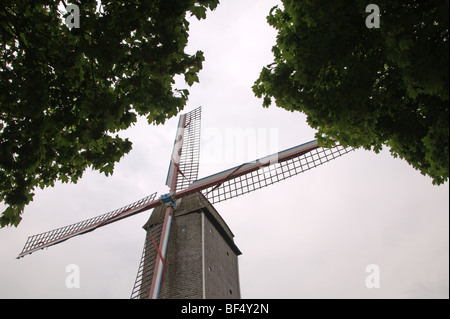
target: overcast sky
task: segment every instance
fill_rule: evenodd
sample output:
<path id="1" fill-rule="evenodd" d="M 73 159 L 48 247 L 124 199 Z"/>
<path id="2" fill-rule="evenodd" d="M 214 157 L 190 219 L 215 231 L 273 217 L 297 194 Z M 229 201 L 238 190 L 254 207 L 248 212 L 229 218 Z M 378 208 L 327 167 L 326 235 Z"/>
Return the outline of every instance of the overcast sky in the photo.
<path id="1" fill-rule="evenodd" d="M 235 242 L 243 253 L 239 258 L 241 290 L 242 298 L 449 298 L 449 183 L 438 187 L 402 160 L 392 158 L 387 150 L 377 154 L 360 149 L 345 156 L 307 172 L 264 189 L 214 205 L 235 234 Z M 26 209 L 19 228 L 0 229 L 0 298 L 129 298 L 137 272 L 145 237 L 142 227 L 151 212 L 146 212 L 16 260 L 28 236 L 57 228 L 114 210 L 157 191 L 160 195 L 169 192 L 164 185 L 178 119 L 174 117 L 163 126 L 148 126 L 144 120 L 120 135 L 132 139 L 134 149 L 116 165 L 114 176 L 107 178 L 95 172 L 87 172 L 78 184 L 57 184 L 53 189 L 37 190 L 34 200 Z M 192 88 L 186 112 L 203 105 L 201 154 L 199 178 L 254 159 L 254 152 L 242 149 L 230 142 L 244 131 L 256 137 L 256 143 L 281 150 L 312 140 L 315 132 L 307 125 L 304 114 L 287 112 L 274 106 L 268 109 L 262 108 L 262 101 L 254 97 L 251 88 L 263 66 L 272 62 L 271 48 L 275 43 L 276 32 L 265 22 L 268 11 L 279 1 L 269 0 L 224 0 L 205 20 L 191 23 L 189 52 L 204 51 L 206 61 L 200 75 L 200 83 Z M 379 267 L 380 287 L 370 289 L 366 287 L 366 267 L 373 264 Z M 68 265 L 77 265 L 80 271 L 80 287 L 69 289 L 66 284 Z M 265 153 L 260 146 L 256 153 Z"/>

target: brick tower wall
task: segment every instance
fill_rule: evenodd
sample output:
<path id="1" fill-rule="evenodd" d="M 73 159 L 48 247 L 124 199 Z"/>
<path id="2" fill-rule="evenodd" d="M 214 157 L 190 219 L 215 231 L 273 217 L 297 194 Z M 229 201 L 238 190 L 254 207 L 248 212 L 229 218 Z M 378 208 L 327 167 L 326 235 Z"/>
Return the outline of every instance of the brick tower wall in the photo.
<path id="1" fill-rule="evenodd" d="M 199 299 L 203 298 L 202 283 L 202 252 L 201 229 L 201 216 L 198 212 L 185 215 L 178 216 L 173 219 L 171 228 L 166 256 L 166 265 L 162 282 L 159 298 L 166 299 Z"/>
<path id="2" fill-rule="evenodd" d="M 240 298 L 239 274 L 238 269 L 238 257 L 241 253 L 234 243 L 231 231 L 215 209 L 202 195 L 197 193 L 184 198 L 178 205 L 174 213 L 170 230 L 165 262 L 164 273 L 159 295 L 160 299 L 199 299 Z M 153 235 L 163 222 L 165 210 L 163 206 L 155 209 L 144 227 L 147 231 L 147 237 L 146 241 L 148 258 L 144 267 L 144 272 L 150 275 L 142 284 L 142 288 L 149 287 L 152 277 L 156 250 L 151 235 L 159 245 L 160 238 Z M 146 290 L 143 295 L 148 294 Z"/>
<path id="3" fill-rule="evenodd" d="M 208 218 L 204 218 L 204 232 L 205 238 L 204 242 L 205 250 L 205 286 L 206 298 L 211 299 L 218 299 L 222 298 L 235 299 L 240 299 L 240 290 L 238 268 L 238 257 L 236 253 L 224 239 L 220 232 Z"/>

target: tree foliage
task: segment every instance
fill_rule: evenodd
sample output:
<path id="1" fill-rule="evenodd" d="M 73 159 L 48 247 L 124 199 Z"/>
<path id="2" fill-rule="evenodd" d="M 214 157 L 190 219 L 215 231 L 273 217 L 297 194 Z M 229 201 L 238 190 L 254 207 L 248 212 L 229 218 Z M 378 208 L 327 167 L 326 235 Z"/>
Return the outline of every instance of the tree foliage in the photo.
<path id="1" fill-rule="evenodd" d="M 292 111 L 300 111 L 306 114 L 309 125 L 318 130 L 317 136 L 323 145 L 334 144 L 333 139 L 345 145 L 380 151 L 385 144 L 393 155 L 404 159 L 423 174 L 432 177 L 434 185 L 448 181 L 449 164 L 449 1 L 412 0 L 406 1 L 376 1 L 381 13 L 379 28 L 367 28 L 365 21 L 370 12 L 366 12 L 367 1 L 295 0 L 283 0 L 284 8 L 273 7 L 268 18 L 269 24 L 278 30 L 277 43 L 273 48 L 274 62 L 263 69 L 253 88 L 254 93 L 263 100 L 263 105 L 268 107 L 274 99 L 277 106 Z"/>
<path id="2" fill-rule="evenodd" d="M 219 0 L 154 0 L 102 1 L 102 10 L 97 10 L 97 0 L 71 1 L 80 8 L 80 28 L 68 28 L 63 19 L 69 15 L 63 10 L 68 4 L 59 1 L 43 0 L 4 0 L 0 6 L 0 71 L 0 200 L 7 206 L 0 218 L 0 226 L 19 224 L 24 207 L 32 200 L 34 188 L 53 186 L 56 181 L 77 182 L 88 167 L 108 175 L 113 172 L 114 165 L 125 154 L 131 150 L 132 145 L 129 140 L 120 138 L 117 133 L 135 123 L 138 116 L 146 116 L 149 123 L 160 124 L 184 108 L 189 91 L 173 88 L 175 75 L 182 75 L 190 86 L 196 81 L 204 59 L 201 50 L 192 55 L 185 52 L 188 39 L 189 23 L 186 16 L 193 15 L 199 19 L 205 18 L 207 9 L 214 10 Z"/>

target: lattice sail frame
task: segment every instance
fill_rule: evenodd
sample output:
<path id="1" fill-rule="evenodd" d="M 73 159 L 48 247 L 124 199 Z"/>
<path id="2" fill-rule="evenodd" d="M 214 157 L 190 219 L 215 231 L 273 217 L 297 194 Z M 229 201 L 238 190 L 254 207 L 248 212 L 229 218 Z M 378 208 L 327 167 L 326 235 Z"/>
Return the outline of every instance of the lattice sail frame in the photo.
<path id="1" fill-rule="evenodd" d="M 173 151 L 169 168 L 166 184 L 172 191 L 178 191 L 188 188 L 192 182 L 198 178 L 200 151 L 201 117 L 201 107 L 199 107 L 194 110 L 181 116 L 179 122 L 174 144 Z M 176 178 L 173 174 L 177 174 Z"/>
<path id="2" fill-rule="evenodd" d="M 176 191 L 183 190 L 190 186 L 190 184 L 198 178 L 200 151 L 201 118 L 201 108 L 198 108 L 193 111 L 188 113 L 186 117 L 185 131 L 184 134 L 182 150 L 179 167 L 183 175 L 178 177 Z"/>
<path id="3" fill-rule="evenodd" d="M 143 251 L 138 270 L 134 286 L 133 287 L 130 299 L 148 299 L 149 297 L 153 275 L 153 271 L 157 258 L 157 252 L 154 247 L 155 243 L 159 246 L 160 236 L 161 236 L 163 224 L 159 223 L 147 230 L 146 239 L 145 239 Z"/>
<path id="4" fill-rule="evenodd" d="M 353 150 L 352 148 L 346 148 L 340 145 L 330 148 L 317 148 L 307 152 L 308 153 L 280 162 L 276 162 L 271 165 L 259 168 L 259 169 L 238 177 L 224 181 L 219 187 L 212 186 L 202 191 L 203 195 L 213 204 L 251 192 L 268 186 L 304 172 L 341 156 Z"/>
<path id="5" fill-rule="evenodd" d="M 22 251 L 17 258 L 20 258 L 41 249 L 57 244 L 73 237 L 79 235 L 92 231 L 98 228 L 126 217 L 130 216 L 159 205 L 159 201 L 155 201 L 157 193 L 156 192 L 148 196 L 128 205 L 105 214 L 100 215 L 92 218 L 50 231 L 28 237 L 27 241 Z"/>

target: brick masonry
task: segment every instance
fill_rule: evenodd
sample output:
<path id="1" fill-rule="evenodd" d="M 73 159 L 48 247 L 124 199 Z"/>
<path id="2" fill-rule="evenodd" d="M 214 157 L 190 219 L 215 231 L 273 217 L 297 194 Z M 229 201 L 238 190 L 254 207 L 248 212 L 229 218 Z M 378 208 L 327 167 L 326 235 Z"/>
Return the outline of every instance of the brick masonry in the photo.
<path id="1" fill-rule="evenodd" d="M 165 261 L 164 274 L 159 295 L 160 299 L 237 299 L 241 297 L 240 292 L 238 264 L 238 257 L 241 253 L 233 240 L 234 236 L 220 215 L 201 193 L 195 193 L 184 198 L 177 206 L 174 212 L 169 237 Z M 161 230 L 165 212 L 165 206 L 160 206 L 153 211 L 149 220 L 143 227 L 147 231 L 146 246 L 146 256 L 144 266 L 145 279 L 142 284 L 141 291 L 142 296 L 148 295 L 149 289 L 153 275 L 153 270 L 157 252 L 153 240 L 159 245 Z"/>

